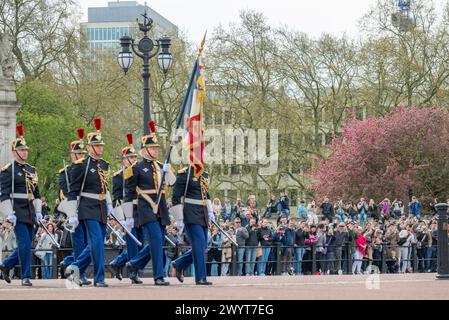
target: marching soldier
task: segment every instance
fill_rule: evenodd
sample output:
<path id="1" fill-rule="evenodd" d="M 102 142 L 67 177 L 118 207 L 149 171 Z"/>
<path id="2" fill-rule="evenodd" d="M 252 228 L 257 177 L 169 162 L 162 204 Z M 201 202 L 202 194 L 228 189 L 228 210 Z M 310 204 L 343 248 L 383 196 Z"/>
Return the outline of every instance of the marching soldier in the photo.
<path id="1" fill-rule="evenodd" d="M 79 128 L 77 132 L 79 139 L 70 143 L 70 155 L 72 163 L 66 166 L 59 171 L 59 197 L 60 203 L 57 210 L 64 212 L 68 200 L 68 195 L 70 188 L 70 181 L 71 171 L 74 163 L 84 158 L 86 153 L 83 138 L 84 140 L 84 128 Z M 84 224 L 79 224 L 71 234 L 72 245 L 73 249 L 73 254 L 66 257 L 64 259 L 61 266 L 63 270 L 77 259 L 88 244 L 86 232 Z M 80 276 L 80 281 L 81 285 L 90 285 L 91 281 L 87 280 L 85 270 Z"/>
<path id="2" fill-rule="evenodd" d="M 68 224 L 75 230 L 80 222 L 84 225 L 87 234 L 88 244 L 77 258 L 75 262 L 66 269 L 66 276 L 69 277 L 79 285 L 82 285 L 75 275 L 78 268 L 79 274 L 83 274 L 90 263 L 92 255 L 94 266 L 94 286 L 99 287 L 108 287 L 104 280 L 105 279 L 104 262 L 104 243 L 106 232 L 106 227 L 108 215 L 112 212 L 112 201 L 108 189 L 108 177 L 109 163 L 101 158 L 103 153 L 104 143 L 101 136 L 101 119 L 94 119 L 94 124 L 96 131 L 88 134 L 87 150 L 88 156 L 75 162 L 71 170 L 67 207 Z"/>
<path id="3" fill-rule="evenodd" d="M 121 152 L 123 168 L 114 174 L 113 179 L 113 196 L 114 214 L 117 219 L 121 220 L 121 222 L 140 242 L 144 242 L 141 228 L 138 224 L 137 211 L 137 205 L 133 203 L 133 209 L 132 216 L 125 217 L 121 205 L 125 197 L 125 188 L 124 171 L 129 167 L 135 164 L 137 160 L 137 155 L 133 145 L 133 137 L 130 132 L 127 136 L 129 146 L 124 147 Z M 133 259 L 137 254 L 141 248 L 135 243 L 127 233 L 126 238 L 127 248 L 110 263 L 115 272 L 116 278 L 122 280 L 121 270 L 127 262 Z M 137 274 L 131 278 L 132 284 L 140 284 L 142 283 Z M 147 264 L 152 256 L 149 253 L 141 264 Z"/>
<path id="4" fill-rule="evenodd" d="M 8 283 L 12 282 L 8 273 L 17 265 L 21 265 L 21 272 L 22 286 L 33 286 L 30 280 L 31 276 L 31 246 L 34 230 L 33 226 L 42 219 L 42 203 L 38 186 L 38 177 L 35 168 L 26 163 L 28 156 L 28 147 L 23 136 L 23 125 L 17 125 L 17 130 L 18 138 L 13 141 L 12 146 L 12 151 L 13 161 L 1 169 L 0 178 L 0 185 L 1 191 L 0 202 L 0 216 L 3 216 L 14 225 L 14 230 L 17 240 L 18 247 L 3 263 L 0 267 L 4 280 Z"/>
<path id="5" fill-rule="evenodd" d="M 165 286 L 170 284 L 164 280 L 163 251 L 165 228 L 170 222 L 165 197 L 162 193 L 159 205 L 155 203 L 159 186 L 162 176 L 162 170 L 167 171 L 167 181 L 169 185 L 174 184 L 175 176 L 171 171 L 169 165 L 164 165 L 157 161 L 159 146 L 157 142 L 155 126 L 153 121 L 149 122 L 151 134 L 142 137 L 141 144 L 141 154 L 143 159 L 135 164 L 127 168 L 124 173 L 126 182 L 125 202 L 122 206 L 125 216 L 131 216 L 133 208 L 132 201 L 137 199 L 137 213 L 138 225 L 142 226 L 145 241 L 144 246 L 134 258 L 126 264 L 131 273 L 131 279 L 136 279 L 138 270 L 143 269 L 148 261 L 148 255 L 151 254 L 155 285 L 160 286 Z"/>
<path id="6" fill-rule="evenodd" d="M 193 263 L 195 268 L 195 280 L 197 285 L 212 285 L 212 283 L 206 280 L 206 251 L 208 239 L 208 226 L 210 220 L 215 220 L 208 191 L 208 174 L 205 172 L 199 172 L 196 178 L 194 174 L 194 167 L 190 166 L 179 170 L 176 178 L 176 182 L 174 186 L 172 200 L 173 206 L 170 211 L 177 221 L 177 225 L 184 224 L 187 236 L 192 248 L 185 252 L 184 255 L 176 259 L 172 264 L 176 272 L 176 277 L 180 282 L 184 282 L 183 271 Z"/>

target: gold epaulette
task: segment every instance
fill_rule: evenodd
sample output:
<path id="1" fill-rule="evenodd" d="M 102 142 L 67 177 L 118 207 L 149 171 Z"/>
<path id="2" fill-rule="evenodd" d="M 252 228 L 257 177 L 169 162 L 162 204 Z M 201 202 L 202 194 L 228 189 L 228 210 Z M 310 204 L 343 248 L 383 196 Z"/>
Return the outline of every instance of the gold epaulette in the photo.
<path id="1" fill-rule="evenodd" d="M 185 173 L 188 169 L 188 167 L 184 167 L 180 169 L 179 169 L 177 173 L 180 174 L 181 174 Z"/>
<path id="2" fill-rule="evenodd" d="M 109 165 L 109 162 L 102 158 L 100 159 L 105 162 L 105 163 Z"/>
<path id="3" fill-rule="evenodd" d="M 8 169 L 11 165 L 11 163 L 6 164 L 4 167 L 2 167 L 0 171 L 4 171 Z"/>
<path id="4" fill-rule="evenodd" d="M 66 169 L 67 167 L 68 169 L 68 165 L 65 166 L 65 167 L 59 170 L 59 174 L 63 173 Z"/>
<path id="5" fill-rule="evenodd" d="M 79 159 L 74 162 L 74 164 L 79 164 L 84 163 L 82 162 L 86 159 L 84 157 L 80 159 Z"/>
<path id="6" fill-rule="evenodd" d="M 124 169 L 121 169 L 117 171 L 113 174 L 114 177 L 120 174 L 123 170 Z"/>
<path id="7" fill-rule="evenodd" d="M 36 168 L 28 163 L 25 164 L 31 168 L 35 169 Z"/>
<path id="8" fill-rule="evenodd" d="M 124 172 L 124 179 L 126 180 L 132 177 L 133 175 L 133 168 L 135 164 L 134 162 L 134 164 L 126 168 Z"/>

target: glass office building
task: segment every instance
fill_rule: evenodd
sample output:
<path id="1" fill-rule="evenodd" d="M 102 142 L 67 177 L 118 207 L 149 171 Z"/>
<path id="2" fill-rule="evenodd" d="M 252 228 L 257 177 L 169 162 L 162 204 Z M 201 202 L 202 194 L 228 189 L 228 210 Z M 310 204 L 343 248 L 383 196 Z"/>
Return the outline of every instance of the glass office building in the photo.
<path id="1" fill-rule="evenodd" d="M 88 22 L 80 24 L 88 42 L 88 48 L 100 50 L 109 49 L 115 49 L 120 47 L 119 40 L 122 35 L 130 35 L 136 38 L 140 38 L 136 19 L 143 21 L 142 15 L 146 10 L 148 15 L 152 20 L 155 32 L 157 36 L 161 36 L 165 34 L 177 36 L 178 28 L 165 18 L 158 13 L 147 6 L 141 5 L 134 1 L 121 1 L 117 2 L 108 2 L 108 7 L 98 7 L 88 8 Z"/>

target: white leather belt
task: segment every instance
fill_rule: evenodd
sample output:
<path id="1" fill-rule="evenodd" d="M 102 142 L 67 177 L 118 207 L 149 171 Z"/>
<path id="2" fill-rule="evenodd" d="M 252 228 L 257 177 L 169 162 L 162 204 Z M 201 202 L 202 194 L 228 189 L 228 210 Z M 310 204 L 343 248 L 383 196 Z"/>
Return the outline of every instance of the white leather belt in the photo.
<path id="1" fill-rule="evenodd" d="M 101 200 L 106 200 L 106 194 L 97 194 L 82 192 L 81 195 L 81 197 L 83 197 L 98 200 L 103 201 Z"/>
<path id="2" fill-rule="evenodd" d="M 158 191 L 157 189 L 139 189 L 136 191 L 140 194 L 146 194 L 153 195 L 157 195 Z M 165 190 L 162 190 L 162 194 L 165 194 Z"/>
<path id="3" fill-rule="evenodd" d="M 132 201 L 133 205 L 137 205 L 138 204 L 138 200 L 136 199 L 135 199 Z M 120 205 L 121 205 L 125 202 L 123 200 L 119 200 Z"/>
<path id="4" fill-rule="evenodd" d="M 194 204 L 197 205 L 206 206 L 206 203 L 203 203 L 203 200 L 187 198 L 185 198 L 184 201 L 184 203 Z"/>
<path id="5" fill-rule="evenodd" d="M 34 196 L 33 194 L 29 194 L 28 196 L 28 194 L 20 193 L 13 193 L 15 194 L 11 194 L 10 197 L 15 199 L 19 199 L 34 200 Z"/>

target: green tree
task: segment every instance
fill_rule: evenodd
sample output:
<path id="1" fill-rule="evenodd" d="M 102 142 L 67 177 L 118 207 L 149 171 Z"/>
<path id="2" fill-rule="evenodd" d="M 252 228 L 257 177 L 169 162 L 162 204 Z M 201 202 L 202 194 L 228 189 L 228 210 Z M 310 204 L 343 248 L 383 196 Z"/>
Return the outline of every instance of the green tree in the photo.
<path id="1" fill-rule="evenodd" d="M 34 81 L 21 83 L 17 90 L 17 96 L 18 100 L 22 105 L 17 115 L 18 123 L 23 123 L 25 128 L 24 136 L 30 149 L 28 162 L 37 169 L 41 194 L 48 199 L 50 204 L 57 196 L 58 186 L 57 175 L 58 171 L 63 165 L 63 160 L 70 161 L 68 157 L 70 141 L 77 140 L 76 129 L 83 126 L 83 121 L 76 117 L 73 106 L 68 102 L 64 96 L 51 90 L 44 84 Z"/>

